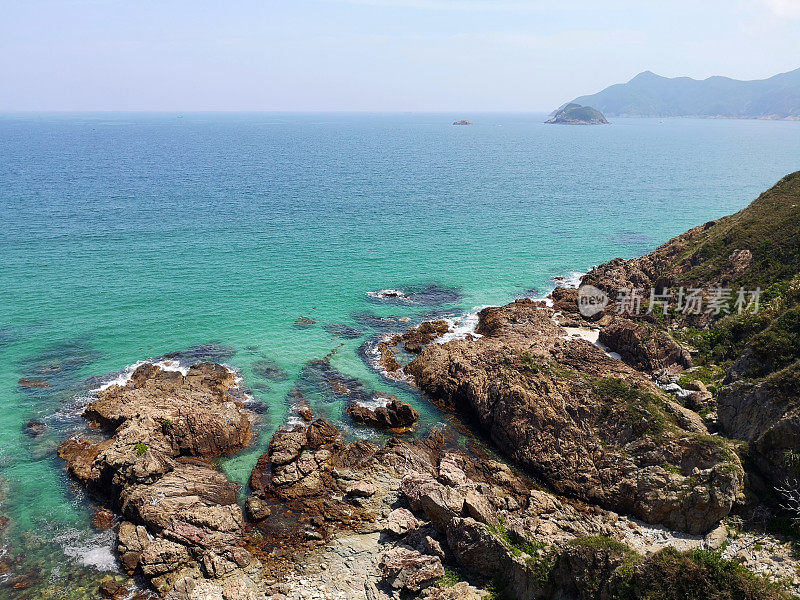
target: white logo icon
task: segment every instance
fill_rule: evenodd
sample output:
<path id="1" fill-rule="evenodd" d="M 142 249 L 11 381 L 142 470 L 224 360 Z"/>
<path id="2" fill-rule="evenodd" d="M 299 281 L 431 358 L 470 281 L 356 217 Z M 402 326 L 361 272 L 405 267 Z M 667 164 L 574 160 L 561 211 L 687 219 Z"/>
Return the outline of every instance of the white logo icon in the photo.
<path id="1" fill-rule="evenodd" d="M 578 304 L 579 312 L 585 317 L 590 317 L 599 313 L 605 309 L 609 301 L 607 294 L 601 290 L 591 285 L 584 285 L 579 288 L 578 299 Z"/>

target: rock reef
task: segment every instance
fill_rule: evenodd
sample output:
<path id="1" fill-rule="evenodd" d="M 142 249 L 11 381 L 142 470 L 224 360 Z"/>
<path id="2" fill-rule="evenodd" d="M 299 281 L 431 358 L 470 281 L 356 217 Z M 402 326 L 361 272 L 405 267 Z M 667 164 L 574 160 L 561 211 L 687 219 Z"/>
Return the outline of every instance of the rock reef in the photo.
<path id="1" fill-rule="evenodd" d="M 112 437 L 100 441 L 85 439 L 65 441 L 59 448 L 59 455 L 67 461 L 67 471 L 93 494 L 123 515 L 117 532 L 119 559 L 127 573 L 143 575 L 159 593 L 172 600 L 215 598 L 236 599 L 255 598 L 256 583 L 260 576 L 260 565 L 243 546 L 243 514 L 237 502 L 238 488 L 208 461 L 212 457 L 242 448 L 251 438 L 251 416 L 234 396 L 237 388 L 234 374 L 220 364 L 200 363 L 191 367 L 185 375 L 148 363 L 137 368 L 125 386 L 113 385 L 98 393 L 98 398 L 85 409 L 84 418 L 96 423 Z"/>

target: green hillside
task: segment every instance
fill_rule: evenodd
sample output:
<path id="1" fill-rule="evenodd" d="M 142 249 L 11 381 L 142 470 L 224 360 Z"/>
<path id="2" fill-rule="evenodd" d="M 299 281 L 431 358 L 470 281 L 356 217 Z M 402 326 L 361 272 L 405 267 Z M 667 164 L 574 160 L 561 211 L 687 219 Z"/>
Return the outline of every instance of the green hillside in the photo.
<path id="1" fill-rule="evenodd" d="M 641 73 L 626 83 L 613 85 L 595 94 L 575 98 L 574 103 L 593 106 L 609 117 L 666 117 L 689 116 L 743 118 L 800 118 L 800 68 L 763 80 L 743 81 L 717 76 L 698 81 L 689 77 L 666 78 L 647 71 Z"/>

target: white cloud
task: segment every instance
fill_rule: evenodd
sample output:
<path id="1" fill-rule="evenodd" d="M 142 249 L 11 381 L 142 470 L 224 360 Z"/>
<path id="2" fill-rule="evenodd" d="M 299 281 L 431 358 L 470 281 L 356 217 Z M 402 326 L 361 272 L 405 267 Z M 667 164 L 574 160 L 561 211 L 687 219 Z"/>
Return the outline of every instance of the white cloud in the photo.
<path id="1" fill-rule="evenodd" d="M 793 18 L 800 18 L 800 0 L 761 0 L 761 3 L 764 5 L 777 16 Z"/>
<path id="2" fill-rule="evenodd" d="M 496 11 L 519 12 L 551 12 L 588 11 L 628 10 L 642 7 L 641 0 L 607 0 L 601 6 L 594 0 L 571 0 L 559 2 L 554 2 L 550 0 L 338 0 L 345 3 L 387 7 L 450 11 Z M 690 2 L 693 0 L 674 0 L 674 2 Z"/>
<path id="3" fill-rule="evenodd" d="M 458 11 L 469 10 L 483 11 L 488 10 L 524 10 L 537 8 L 536 3 L 520 0 L 408 0 L 342 0 L 349 3 L 379 6 L 437 10 L 454 10 Z"/>

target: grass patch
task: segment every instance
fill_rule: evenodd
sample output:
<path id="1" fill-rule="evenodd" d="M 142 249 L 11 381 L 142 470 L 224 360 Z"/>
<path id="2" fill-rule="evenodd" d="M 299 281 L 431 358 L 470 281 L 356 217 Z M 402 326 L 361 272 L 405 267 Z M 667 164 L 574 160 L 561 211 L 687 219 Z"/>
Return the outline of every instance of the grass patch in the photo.
<path id="1" fill-rule="evenodd" d="M 606 536 L 590 536 L 588 537 L 580 537 L 571 541 L 570 545 L 578 547 L 586 547 L 601 550 L 607 550 L 623 554 L 635 553 L 630 547 L 623 543 Z"/>
<path id="2" fill-rule="evenodd" d="M 496 525 L 488 526 L 490 532 L 502 540 L 513 556 L 518 557 L 525 556 L 526 565 L 532 570 L 538 582 L 542 585 L 546 583 L 555 564 L 557 557 L 557 553 L 549 549 L 549 545 L 542 541 L 525 538 L 507 529 L 501 519 Z"/>
<path id="3" fill-rule="evenodd" d="M 441 588 L 449 588 L 454 586 L 463 580 L 460 574 L 456 570 L 447 568 L 444 575 L 437 580 L 437 585 Z"/>
<path id="4" fill-rule="evenodd" d="M 139 442 L 135 443 L 134 448 L 138 457 L 140 457 L 144 455 L 148 450 L 148 445 L 144 442 Z"/>
<path id="5" fill-rule="evenodd" d="M 519 556 L 523 554 L 535 555 L 540 550 L 546 549 L 549 545 L 544 542 L 537 540 L 531 540 L 523 537 L 507 529 L 502 519 L 495 525 L 491 525 L 487 526 L 491 533 L 502 540 L 514 556 Z"/>
<path id="6" fill-rule="evenodd" d="M 635 389 L 622 380 L 617 378 L 609 377 L 592 381 L 592 386 L 597 395 L 609 405 L 608 410 L 620 409 L 624 414 L 628 425 L 636 435 L 643 435 L 647 434 L 660 435 L 677 429 L 677 422 L 674 416 L 667 414 L 664 408 L 665 400 L 654 394 Z"/>
<path id="7" fill-rule="evenodd" d="M 683 373 L 679 380 L 679 385 L 684 388 L 691 382 L 696 380 L 700 381 L 708 387 L 710 391 L 717 387 L 725 376 L 725 371 L 717 365 L 702 365 L 689 372 Z"/>

